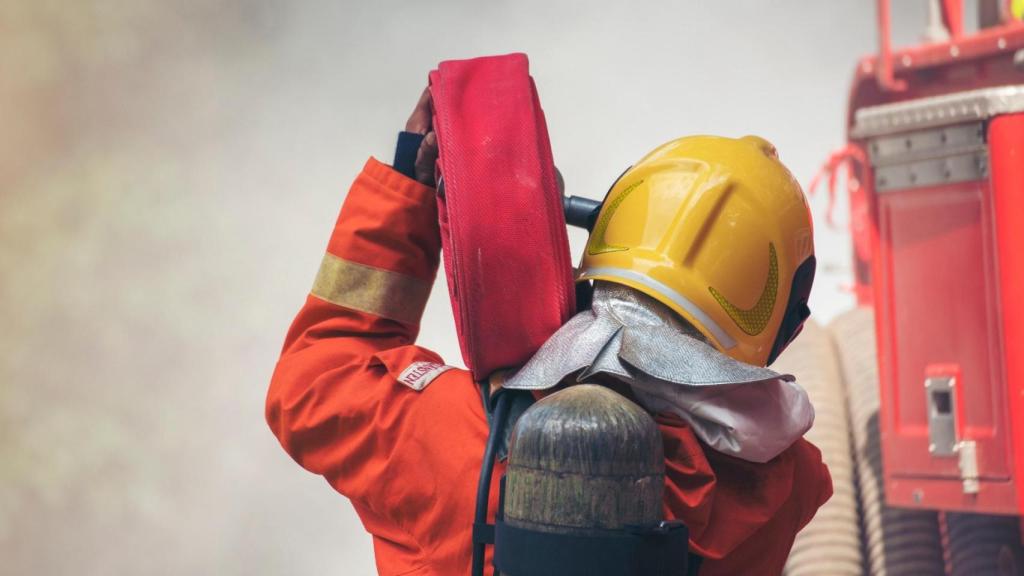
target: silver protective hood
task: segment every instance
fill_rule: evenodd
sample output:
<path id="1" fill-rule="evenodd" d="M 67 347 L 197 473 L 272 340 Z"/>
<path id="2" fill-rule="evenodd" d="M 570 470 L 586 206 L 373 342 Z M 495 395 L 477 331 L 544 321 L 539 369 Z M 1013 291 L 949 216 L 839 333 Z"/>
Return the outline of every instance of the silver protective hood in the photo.
<path id="1" fill-rule="evenodd" d="M 577 383 L 601 374 L 612 376 L 630 385 L 637 399 L 651 412 L 674 414 L 687 422 L 701 440 L 717 451 L 754 462 L 766 462 L 783 451 L 811 427 L 815 415 L 806 393 L 794 380 L 793 376 L 736 361 L 705 342 L 699 332 L 659 302 L 631 288 L 607 282 L 596 282 L 591 309 L 577 314 L 553 335 L 523 367 L 504 382 L 504 388 L 539 390 L 552 388 L 574 373 Z"/>

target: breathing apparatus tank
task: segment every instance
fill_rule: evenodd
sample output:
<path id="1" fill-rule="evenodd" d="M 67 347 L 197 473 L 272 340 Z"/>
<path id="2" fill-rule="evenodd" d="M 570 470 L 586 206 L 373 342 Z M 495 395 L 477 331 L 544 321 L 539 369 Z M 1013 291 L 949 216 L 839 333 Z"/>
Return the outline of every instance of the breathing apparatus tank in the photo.
<path id="1" fill-rule="evenodd" d="M 493 534 L 495 574 L 510 576 L 685 576 L 688 572 L 688 532 L 682 523 L 663 521 L 664 461 L 661 433 L 653 420 L 643 409 L 621 395 L 603 386 L 583 384 L 572 386 L 540 400 L 523 413 L 512 432 L 506 473 L 502 481 L 502 497 Z M 492 463 L 485 458 L 484 470 Z"/>

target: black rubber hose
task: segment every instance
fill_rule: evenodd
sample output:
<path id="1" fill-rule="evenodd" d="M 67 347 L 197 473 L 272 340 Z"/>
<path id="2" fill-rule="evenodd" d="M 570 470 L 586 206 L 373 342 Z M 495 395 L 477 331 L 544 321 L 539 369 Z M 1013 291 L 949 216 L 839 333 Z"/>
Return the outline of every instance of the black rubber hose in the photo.
<path id="1" fill-rule="evenodd" d="M 487 523 L 489 492 L 498 443 L 504 434 L 504 429 L 508 414 L 508 410 L 512 395 L 507 393 L 499 392 L 491 423 L 479 479 L 475 507 L 474 526 L 481 526 Z M 472 576 L 483 576 L 486 543 L 473 541 Z M 496 570 L 495 576 L 499 575 Z"/>

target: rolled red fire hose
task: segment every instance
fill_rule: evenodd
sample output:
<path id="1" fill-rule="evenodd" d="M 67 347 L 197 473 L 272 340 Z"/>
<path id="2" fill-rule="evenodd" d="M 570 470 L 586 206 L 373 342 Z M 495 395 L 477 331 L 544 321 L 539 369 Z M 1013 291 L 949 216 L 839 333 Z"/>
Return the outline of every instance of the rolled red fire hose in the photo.
<path id="1" fill-rule="evenodd" d="M 438 174 L 439 206 L 444 262 L 462 355 L 473 376 L 479 381 L 499 369 L 521 366 L 575 311 L 572 271 L 561 193 L 558 188 L 547 129 L 525 53 L 443 62 L 429 76 L 434 109 L 434 126 L 439 142 Z"/>

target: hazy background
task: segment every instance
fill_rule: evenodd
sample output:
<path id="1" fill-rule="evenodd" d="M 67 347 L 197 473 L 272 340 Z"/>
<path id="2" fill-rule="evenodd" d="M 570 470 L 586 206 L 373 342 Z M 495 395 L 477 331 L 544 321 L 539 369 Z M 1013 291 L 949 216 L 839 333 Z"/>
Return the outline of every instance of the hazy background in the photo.
<path id="1" fill-rule="evenodd" d="M 592 2 L 523 1 L 375 2 L 0 0 L 0 571 L 4 574 L 373 574 L 370 542 L 347 502 L 284 455 L 263 421 L 263 397 L 286 329 L 309 289 L 347 185 L 370 153 L 390 162 L 394 138 L 423 88 L 427 73 L 439 60 L 513 51 L 527 51 L 550 126 L 554 153 L 571 193 L 599 197 L 626 166 L 660 142 L 688 133 L 759 134 L 776 143 L 782 158 L 805 185 L 830 150 L 843 143 L 846 96 L 856 58 L 876 45 L 874 3 L 868 0 Z M 814 198 L 821 270 L 812 304 L 820 320 L 852 307 L 847 232 L 823 226 L 824 197 Z M 426 313 L 422 341 L 453 363 L 460 362 L 444 288 L 439 285 Z M 913 39 L 924 26 L 924 0 L 901 0 L 894 5 L 898 42 Z M 573 233 L 574 255 L 579 253 L 584 236 Z"/>

